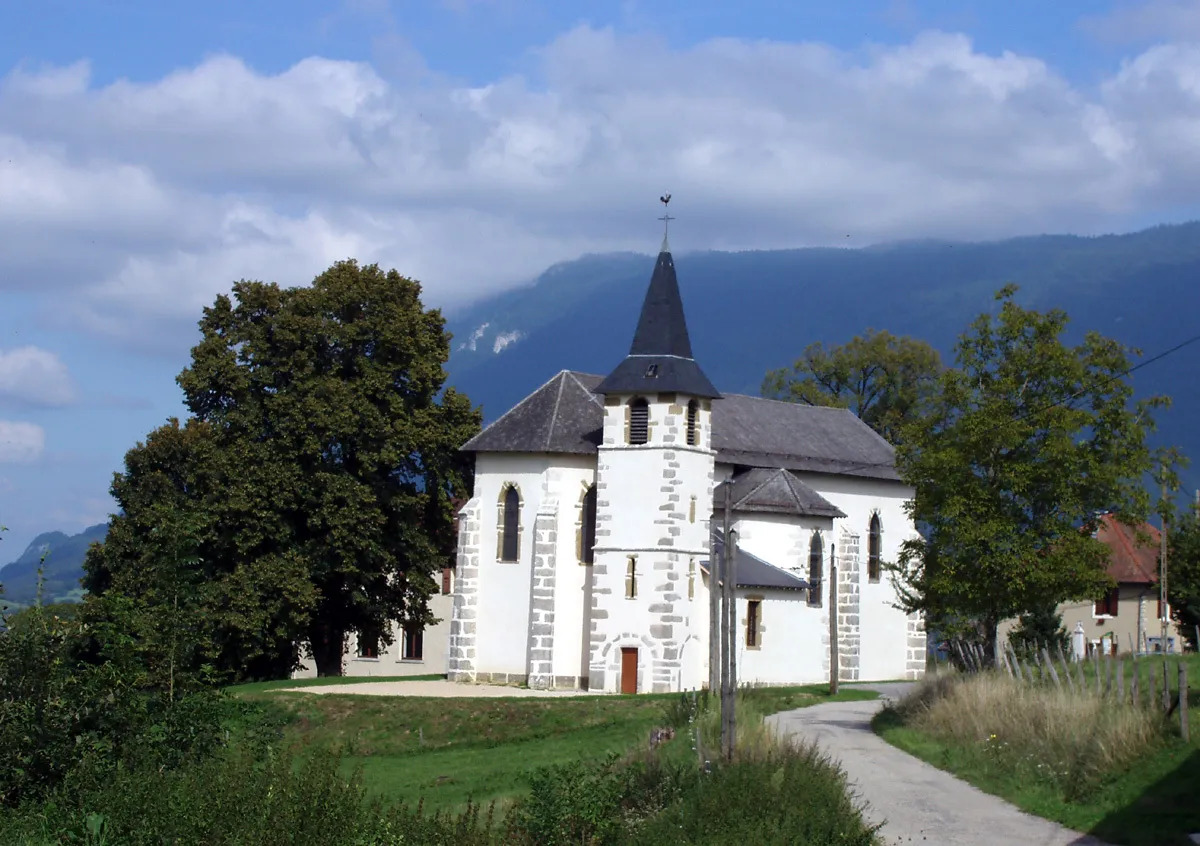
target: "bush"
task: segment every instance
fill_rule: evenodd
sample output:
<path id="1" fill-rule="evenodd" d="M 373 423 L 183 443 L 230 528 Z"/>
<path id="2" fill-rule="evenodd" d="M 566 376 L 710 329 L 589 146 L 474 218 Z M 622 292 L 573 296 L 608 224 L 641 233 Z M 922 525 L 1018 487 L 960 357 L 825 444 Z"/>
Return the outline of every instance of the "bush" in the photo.
<path id="1" fill-rule="evenodd" d="M 1068 801 L 1080 796 L 1109 774 L 1119 772 L 1164 740 L 1165 726 L 1162 716 L 1154 711 L 1071 689 L 1029 684 L 992 671 L 968 675 L 942 674 L 925 679 L 908 697 L 887 707 L 903 724 L 995 763 L 1011 773 L 1054 784 Z"/>

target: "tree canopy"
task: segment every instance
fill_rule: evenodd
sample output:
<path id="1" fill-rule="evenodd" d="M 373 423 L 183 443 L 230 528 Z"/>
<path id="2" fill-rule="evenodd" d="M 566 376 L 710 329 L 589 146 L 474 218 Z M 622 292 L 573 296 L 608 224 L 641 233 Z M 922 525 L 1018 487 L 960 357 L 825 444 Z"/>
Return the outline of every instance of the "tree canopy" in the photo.
<path id="1" fill-rule="evenodd" d="M 1171 615 L 1184 638 L 1192 644 L 1193 651 L 1198 648 L 1196 627 L 1200 624 L 1200 517 L 1190 511 L 1173 523 L 1172 529 L 1168 534 L 1168 574 L 1167 587 Z"/>
<path id="2" fill-rule="evenodd" d="M 116 593 L 156 607 L 185 598 L 210 629 L 206 659 L 239 676 L 278 677 L 294 668 L 300 643 L 310 644 L 319 675 L 338 675 L 347 633 L 369 629 L 388 632 L 391 619 L 425 625 L 432 620 L 426 600 L 436 589 L 433 573 L 453 560 L 452 498 L 468 490 L 470 466 L 457 449 L 479 429 L 481 416 L 466 397 L 444 386 L 451 341 L 439 311 L 422 306 L 420 284 L 393 271 L 343 260 L 317 277 L 311 287 L 288 288 L 243 279 L 204 312 L 190 366 L 177 377 L 192 417 L 164 425 L 129 452 L 111 490 L 120 506 L 105 544 L 92 549 L 86 563 L 85 587 L 97 595 Z"/>
<path id="3" fill-rule="evenodd" d="M 1090 536 L 1101 512 L 1111 511 L 1122 521 L 1135 525 L 1146 517 L 1150 504 L 1143 477 L 1159 465 L 1146 440 L 1153 427 L 1152 411 L 1168 403 L 1164 397 L 1135 402 L 1127 374 L 1136 351 L 1090 331 L 1078 345 L 1068 346 L 1063 339 L 1069 317 L 1061 310 L 1040 312 L 1023 308 L 1015 302 L 1016 287 L 1008 286 L 995 295 L 999 309 L 979 316 L 956 343 L 955 366 L 940 374 L 926 411 L 905 428 L 897 454 L 899 473 L 916 491 L 908 510 L 924 536 L 905 543 L 892 574 L 904 607 L 939 619 L 955 615 L 977 621 L 988 646 L 995 647 L 998 622 L 1054 602 L 1092 598 L 1108 587 L 1105 546 Z"/>
<path id="4" fill-rule="evenodd" d="M 809 345 L 791 366 L 768 372 L 760 389 L 764 397 L 816 405 L 847 408 L 892 444 L 898 443 L 903 426 L 917 414 L 929 395 L 942 368 L 939 354 L 925 341 L 870 329 L 843 345 L 828 348 L 820 342 Z"/>

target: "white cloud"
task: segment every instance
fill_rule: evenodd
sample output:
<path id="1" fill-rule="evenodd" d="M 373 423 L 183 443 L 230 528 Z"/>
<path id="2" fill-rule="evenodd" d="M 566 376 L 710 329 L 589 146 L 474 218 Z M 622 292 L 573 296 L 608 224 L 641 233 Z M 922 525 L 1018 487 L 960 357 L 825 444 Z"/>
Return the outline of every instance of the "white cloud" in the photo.
<path id="1" fill-rule="evenodd" d="M 7 350 L 0 348 L 0 401 L 7 400 L 29 405 L 50 406 L 63 406 L 76 402 L 77 390 L 65 364 L 55 353 L 33 346 L 24 346 Z"/>
<path id="2" fill-rule="evenodd" d="M 0 463 L 32 463 L 42 456 L 45 446 L 45 432 L 41 427 L 32 423 L 0 420 Z"/>
<path id="3" fill-rule="evenodd" d="M 653 40 L 580 26 L 530 56 L 530 77 L 510 76 L 476 88 L 386 78 L 366 64 L 310 58 L 277 75 L 258 74 L 235 57 L 219 56 L 152 82 L 92 86 L 85 64 L 43 72 L 12 71 L 0 85 L 0 221 L 10 246 L 0 257 L 0 287 L 57 292 L 52 315 L 61 324 L 135 344 L 190 344 L 201 307 L 238 277 L 302 284 L 340 257 L 381 262 L 422 280 L 431 303 L 453 306 L 530 277 L 548 265 L 590 251 L 655 248 L 658 193 L 675 193 L 675 249 L 855 244 L 909 237 L 985 238 L 1045 231 L 1099 231 L 1130 215 L 1170 207 L 1200 187 L 1200 46 L 1157 47 L 1125 62 L 1094 91 L 1075 88 L 1037 57 L 979 52 L 965 36 L 927 31 L 904 45 L 845 52 L 820 45 L 716 39 L 682 51 Z"/>
<path id="4" fill-rule="evenodd" d="M 1140 43 L 1162 39 L 1180 41 L 1188 41 L 1200 38 L 1200 0 L 1143 0 L 1136 3 L 1124 2 L 1106 14 L 1087 16 L 1080 20 L 1080 25 L 1083 30 L 1103 41 L 1119 43 Z"/>

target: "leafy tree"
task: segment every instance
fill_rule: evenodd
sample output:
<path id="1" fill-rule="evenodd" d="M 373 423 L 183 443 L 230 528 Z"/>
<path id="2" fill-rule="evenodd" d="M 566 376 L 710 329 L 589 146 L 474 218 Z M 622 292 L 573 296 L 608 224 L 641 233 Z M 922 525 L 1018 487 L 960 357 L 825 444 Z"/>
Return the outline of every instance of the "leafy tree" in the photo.
<path id="1" fill-rule="evenodd" d="M 1092 598 L 1108 587 L 1105 546 L 1090 536 L 1101 511 L 1112 511 L 1121 520 L 1136 526 L 1147 514 L 1150 500 L 1141 480 L 1158 465 L 1146 441 L 1153 424 L 1152 411 L 1167 404 L 1165 397 L 1135 402 L 1126 375 L 1136 351 L 1090 331 L 1078 346 L 1068 346 L 1062 339 L 1069 317 L 1061 310 L 1042 312 L 1024 309 L 1013 300 L 1017 289 L 1011 285 L 997 292 L 998 311 L 975 319 L 956 345 L 956 366 L 941 374 L 927 413 L 906 427 L 897 454 L 899 473 L 916 491 L 908 509 L 924 536 L 904 543 L 898 562 L 891 567 L 903 608 L 936 614 L 955 614 L 976 620 L 988 648 L 995 651 L 997 626 L 1003 620 L 1052 602 Z"/>
<path id="2" fill-rule="evenodd" d="M 1069 653 L 1070 639 L 1063 623 L 1062 614 L 1058 612 L 1056 602 L 1044 601 L 1019 616 L 1017 625 L 1009 634 L 1010 643 L 1018 654 L 1026 655 L 1043 647 L 1048 648 L 1052 654 L 1059 649 Z"/>
<path id="3" fill-rule="evenodd" d="M 811 344 L 791 366 L 772 371 L 766 375 L 761 390 L 764 397 L 816 405 L 848 408 L 892 444 L 897 443 L 904 424 L 914 416 L 928 397 L 942 368 L 939 354 L 928 343 L 913 338 L 895 336 L 886 331 L 867 330 L 864 335 L 856 337 L 844 345 L 827 348 L 820 342 Z"/>
<path id="4" fill-rule="evenodd" d="M 1172 522 L 1173 530 L 1168 533 L 1168 576 L 1167 587 L 1171 614 L 1184 638 L 1190 643 L 1193 650 L 1199 649 L 1196 626 L 1200 624 L 1200 521 L 1195 513 L 1189 513 Z"/>
<path id="5" fill-rule="evenodd" d="M 339 675 L 347 634 L 401 620 L 425 625 L 433 621 L 426 600 L 437 589 L 433 576 L 453 554 L 451 499 L 469 486 L 469 465 L 457 449 L 479 429 L 481 417 L 466 397 L 444 386 L 451 341 L 439 311 L 422 307 L 419 283 L 395 272 L 343 260 L 317 277 L 311 287 L 284 289 L 275 284 L 241 281 L 203 312 L 201 340 L 178 380 L 192 416 L 182 427 L 174 420 L 130 452 L 112 490 L 121 507 L 106 544 L 88 556 L 86 586 L 94 592 L 113 590 L 150 601 L 146 568 L 159 571 L 158 605 L 176 585 L 212 619 L 214 661 L 241 676 L 280 676 L 296 665 L 296 644 L 309 643 L 320 675 Z"/>

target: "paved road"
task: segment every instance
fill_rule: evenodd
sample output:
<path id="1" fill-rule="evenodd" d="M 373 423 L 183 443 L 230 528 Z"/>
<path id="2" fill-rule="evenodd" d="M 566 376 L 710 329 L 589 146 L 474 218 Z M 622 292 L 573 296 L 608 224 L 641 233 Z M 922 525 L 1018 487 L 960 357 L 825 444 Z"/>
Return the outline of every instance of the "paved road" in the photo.
<path id="1" fill-rule="evenodd" d="M 887 744 L 871 731 L 869 722 L 881 705 L 880 701 L 828 703 L 768 717 L 784 733 L 817 742 L 823 751 L 839 760 L 860 800 L 867 802 L 866 814 L 871 823 L 884 823 L 881 833 L 887 845 L 916 843 L 943 846 L 1105 846 L 1101 841 L 1027 814 L 1000 799 L 985 793 Z M 907 684 L 872 686 L 886 697 L 901 696 Z"/>

